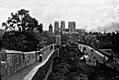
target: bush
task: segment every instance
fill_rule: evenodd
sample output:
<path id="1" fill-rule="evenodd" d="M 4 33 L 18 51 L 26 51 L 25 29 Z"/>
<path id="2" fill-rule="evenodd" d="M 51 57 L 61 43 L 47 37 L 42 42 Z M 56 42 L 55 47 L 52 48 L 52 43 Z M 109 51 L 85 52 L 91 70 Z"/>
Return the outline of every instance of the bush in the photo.
<path id="1" fill-rule="evenodd" d="M 52 72 L 48 77 L 48 79 L 46 80 L 68 80 L 67 77 L 60 72 Z"/>
<path id="2" fill-rule="evenodd" d="M 62 63 L 55 65 L 53 68 L 53 72 L 62 72 L 62 74 L 67 74 L 69 71 L 70 65 L 66 63 Z"/>
<path id="3" fill-rule="evenodd" d="M 35 38 L 33 34 L 28 32 L 27 33 L 23 33 L 11 31 L 9 32 L 7 32 L 3 35 L 2 44 L 5 49 L 11 50 L 26 51 L 33 51 L 37 49 L 38 40 L 36 39 Z"/>

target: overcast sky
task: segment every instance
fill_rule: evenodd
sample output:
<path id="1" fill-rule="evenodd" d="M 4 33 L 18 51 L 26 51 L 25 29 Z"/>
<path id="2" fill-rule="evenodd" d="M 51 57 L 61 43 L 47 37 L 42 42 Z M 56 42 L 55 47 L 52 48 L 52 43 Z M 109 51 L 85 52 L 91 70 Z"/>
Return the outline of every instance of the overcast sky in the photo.
<path id="1" fill-rule="evenodd" d="M 32 17 L 34 17 L 38 20 L 44 23 L 44 29 L 48 29 L 49 28 L 45 26 L 48 26 L 51 22 L 53 25 L 53 22 L 57 20 L 59 21 L 63 20 L 68 21 L 76 21 L 77 23 L 77 28 L 87 28 L 89 30 L 94 29 L 101 26 L 106 25 L 112 22 L 118 22 L 119 18 L 119 0 L 0 0 L 0 23 L 1 23 L 7 20 L 7 19 L 10 15 L 11 12 L 15 12 L 23 8 L 29 10 Z"/>

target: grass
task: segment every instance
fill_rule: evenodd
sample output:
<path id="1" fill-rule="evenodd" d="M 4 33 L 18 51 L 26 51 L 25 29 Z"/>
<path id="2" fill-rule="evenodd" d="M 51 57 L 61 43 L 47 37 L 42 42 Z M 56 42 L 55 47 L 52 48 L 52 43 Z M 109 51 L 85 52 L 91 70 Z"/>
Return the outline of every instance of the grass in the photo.
<path id="1" fill-rule="evenodd" d="M 33 80 L 43 80 L 45 77 L 49 69 L 53 59 L 55 59 L 53 58 L 57 56 L 57 52 L 55 51 L 51 56 L 48 61 L 47 61 L 45 65 L 44 65 L 40 68 L 39 69 L 35 75 L 32 79 Z"/>

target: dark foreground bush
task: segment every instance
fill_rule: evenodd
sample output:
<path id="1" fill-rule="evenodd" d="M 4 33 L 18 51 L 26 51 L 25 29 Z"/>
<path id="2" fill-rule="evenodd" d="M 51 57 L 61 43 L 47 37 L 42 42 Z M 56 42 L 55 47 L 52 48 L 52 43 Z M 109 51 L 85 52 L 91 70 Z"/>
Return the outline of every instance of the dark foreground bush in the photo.
<path id="1" fill-rule="evenodd" d="M 35 39 L 35 35 L 33 33 L 27 32 L 22 33 L 17 31 L 9 31 L 11 32 L 6 32 L 3 36 L 2 40 L 2 44 L 3 48 L 10 50 L 25 51 L 23 52 L 27 51 L 25 52 L 34 51 L 38 48 L 37 47 L 38 41 L 36 37 Z"/>
<path id="2" fill-rule="evenodd" d="M 48 77 L 48 79 L 46 80 L 103 80 L 101 79 L 106 80 L 119 80 L 119 77 L 116 76 L 119 76 L 119 75 L 105 65 L 102 65 L 98 63 L 98 65 L 96 66 L 89 65 L 84 62 L 86 61 L 83 61 L 77 58 L 80 58 L 76 56 L 76 58 L 74 55 L 73 59 L 74 58 L 73 60 L 69 60 L 71 59 L 69 58 L 73 56 L 70 56 L 66 57 L 61 57 L 57 59 L 54 60 L 53 66 L 52 69 L 53 67 L 52 71 Z M 65 52 L 65 54 L 69 54 L 70 53 L 70 51 L 69 51 Z M 75 52 L 75 50 L 74 50 L 71 51 L 72 52 Z"/>

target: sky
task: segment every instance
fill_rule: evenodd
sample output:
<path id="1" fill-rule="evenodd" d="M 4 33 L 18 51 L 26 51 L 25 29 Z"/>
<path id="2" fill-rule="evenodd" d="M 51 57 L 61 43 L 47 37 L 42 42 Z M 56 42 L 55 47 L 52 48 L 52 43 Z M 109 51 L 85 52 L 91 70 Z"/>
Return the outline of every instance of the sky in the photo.
<path id="1" fill-rule="evenodd" d="M 117 27 L 112 29 L 116 30 L 114 29 L 119 29 L 118 27 L 119 17 L 119 0 L 0 0 L 0 25 L 3 21 L 4 23 L 10 15 L 11 11 L 12 12 L 16 13 L 15 12 L 21 9 L 25 9 L 30 11 L 30 15 L 35 18 L 40 22 L 38 23 L 43 23 L 44 25 L 44 29 L 47 30 L 48 30 L 49 23 L 50 24 L 54 25 L 53 24 L 54 21 L 66 21 L 66 25 L 68 21 L 76 21 L 76 28 L 83 28 L 89 30 L 107 30 L 111 31 L 112 28 L 110 28 L 113 24 L 113 27 Z"/>

